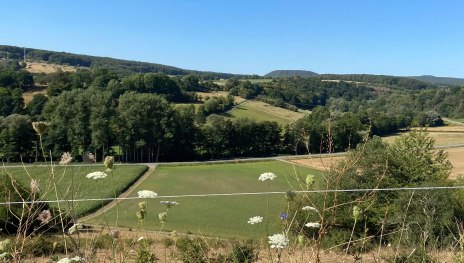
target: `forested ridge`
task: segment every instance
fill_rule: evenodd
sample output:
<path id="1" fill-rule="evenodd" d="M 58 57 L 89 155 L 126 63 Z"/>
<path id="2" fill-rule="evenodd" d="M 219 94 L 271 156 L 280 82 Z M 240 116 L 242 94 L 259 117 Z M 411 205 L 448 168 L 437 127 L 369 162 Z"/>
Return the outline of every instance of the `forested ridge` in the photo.
<path id="1" fill-rule="evenodd" d="M 444 124 L 441 116 L 459 118 L 464 117 L 464 88 L 455 86 L 439 87 L 414 80 L 390 76 L 350 75 L 336 81 L 329 75 L 307 78 L 297 77 L 281 78 L 266 82 L 257 82 L 237 77 L 230 78 L 222 85 L 196 74 L 175 76 L 158 73 L 119 74 L 104 67 L 81 68 L 74 72 L 59 72 L 48 74 L 33 74 L 25 71 L 19 59 L 0 60 L 0 157 L 5 161 L 39 161 L 37 151 L 38 137 L 33 133 L 31 121 L 47 121 L 51 126 L 43 141 L 46 152 L 51 151 L 55 158 L 68 151 L 77 157 L 85 151 L 93 152 L 100 159 L 107 154 L 116 155 L 119 160 L 130 162 L 179 161 L 246 157 L 345 151 L 353 148 L 367 136 L 384 135 L 415 126 L 438 126 Z M 235 106 L 233 96 L 239 96 L 249 100 L 259 100 L 275 106 L 292 110 L 307 109 L 312 113 L 291 124 L 283 126 L 271 121 L 258 122 L 249 118 L 229 119 L 221 115 Z M 25 104 L 22 93 L 37 88 L 46 89 L 48 93 L 34 95 L 31 101 Z M 196 92 L 227 91 L 229 95 L 202 98 Z"/>
<path id="2" fill-rule="evenodd" d="M 160 73 L 168 75 L 184 75 L 193 73 L 205 78 L 214 79 L 225 78 L 229 78 L 237 75 L 226 73 L 212 72 L 182 69 L 177 67 L 153 63 L 127 60 L 104 57 L 93 56 L 70 53 L 18 47 L 14 46 L 0 45 L 0 59 L 14 59 L 16 60 L 24 58 L 24 52 L 26 52 L 26 58 L 30 60 L 47 62 L 61 65 L 64 64 L 77 67 L 86 67 L 88 68 L 97 67 L 106 69 L 116 73 L 121 76 L 125 76 L 136 73 Z"/>

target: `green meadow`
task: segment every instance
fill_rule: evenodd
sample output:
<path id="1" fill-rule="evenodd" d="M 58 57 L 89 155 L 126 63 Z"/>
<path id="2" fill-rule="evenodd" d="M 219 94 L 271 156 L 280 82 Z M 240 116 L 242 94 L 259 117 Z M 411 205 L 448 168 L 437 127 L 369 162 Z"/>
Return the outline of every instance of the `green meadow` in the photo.
<path id="1" fill-rule="evenodd" d="M 143 165 L 115 165 L 106 178 L 97 180 L 86 178 L 86 175 L 92 172 L 105 170 L 104 165 L 78 166 L 60 166 L 58 165 L 53 167 L 53 177 L 49 166 L 10 167 L 6 166 L 2 167 L 1 174 L 9 176 L 19 182 L 25 187 L 29 187 L 31 179 L 38 180 L 40 188 L 39 194 L 45 200 L 56 200 L 56 193 L 58 193 L 58 198 L 62 200 L 97 198 L 111 198 L 122 193 L 140 177 L 148 168 Z M 62 203 L 62 207 L 68 208 L 73 207 L 75 215 L 85 215 L 100 208 L 108 202 L 96 201 L 87 201 L 85 202 L 66 202 Z M 56 182 L 56 191 L 53 183 Z M 51 205 L 56 207 L 56 204 Z"/>
<path id="2" fill-rule="evenodd" d="M 91 219 L 86 223 L 101 224 L 118 222 L 118 226 L 136 229 L 138 221 L 135 214 L 139 210 L 138 203 L 147 200 L 147 215 L 141 229 L 161 230 L 161 225 L 157 214 L 166 211 L 165 207 L 161 205 L 160 201 L 175 201 L 180 204 L 168 210 L 167 220 L 162 230 L 170 231 L 174 230 L 184 233 L 191 233 L 208 236 L 246 238 L 256 238 L 265 236 L 267 223 L 269 233 L 276 233 L 281 232 L 281 222 L 280 215 L 286 212 L 287 206 L 284 194 L 243 195 L 223 196 L 173 197 L 162 198 L 165 196 L 244 193 L 275 191 L 301 190 L 300 181 L 296 180 L 297 175 L 304 179 L 307 174 L 314 174 L 319 178 L 320 172 L 306 167 L 298 166 L 278 161 L 244 163 L 171 166 L 159 166 L 154 171 L 130 196 L 136 197 L 139 190 L 150 190 L 158 193 L 159 198 L 151 199 L 127 200 L 120 202 L 118 206 L 112 208 L 103 215 Z M 276 180 L 263 182 L 258 180 L 259 175 L 265 172 L 274 172 L 277 176 Z M 248 219 L 254 216 L 263 216 L 265 221 L 256 225 L 247 224 Z"/>
<path id="3" fill-rule="evenodd" d="M 285 109 L 284 108 L 276 107 L 260 101 L 246 101 L 233 108 L 232 110 L 222 115 L 231 118 L 242 118 L 244 117 L 256 120 L 257 121 L 275 121 L 282 125 L 285 125 L 293 122 L 303 117 L 307 113 L 301 112 L 296 112 Z"/>

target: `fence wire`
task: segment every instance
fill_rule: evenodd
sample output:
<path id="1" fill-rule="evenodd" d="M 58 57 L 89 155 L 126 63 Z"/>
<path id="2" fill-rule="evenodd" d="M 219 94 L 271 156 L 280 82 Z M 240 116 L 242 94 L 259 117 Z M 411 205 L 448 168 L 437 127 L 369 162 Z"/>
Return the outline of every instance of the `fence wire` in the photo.
<path id="1" fill-rule="evenodd" d="M 334 189 L 312 190 L 290 191 L 279 191 L 257 192 L 245 192 L 227 193 L 205 194 L 196 194 L 172 195 L 158 196 L 154 198 L 147 198 L 135 196 L 136 197 L 123 197 L 101 198 L 91 198 L 73 199 L 51 200 L 20 201 L 4 202 L 0 202 L 0 205 L 31 204 L 38 203 L 53 203 L 76 202 L 99 201 L 116 201 L 129 200 L 152 199 L 160 199 L 183 198 L 211 197 L 230 196 L 244 196 L 263 195 L 286 194 L 290 192 L 297 194 L 309 193 L 325 193 L 348 192 L 377 192 L 400 191 L 410 191 L 415 190 L 419 191 L 428 190 L 449 190 L 464 189 L 464 186 L 426 186 L 422 187 L 409 187 L 387 188 L 377 188 L 355 189 Z"/>

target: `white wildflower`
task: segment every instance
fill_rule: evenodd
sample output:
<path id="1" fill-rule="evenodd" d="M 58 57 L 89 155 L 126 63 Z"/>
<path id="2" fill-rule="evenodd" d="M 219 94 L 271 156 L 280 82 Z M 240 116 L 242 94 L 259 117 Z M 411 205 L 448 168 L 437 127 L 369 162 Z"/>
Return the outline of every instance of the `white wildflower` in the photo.
<path id="1" fill-rule="evenodd" d="M 30 185 L 32 195 L 33 194 L 37 193 L 37 191 L 38 193 L 40 189 L 39 188 L 39 184 L 37 180 L 33 179 L 32 178 Z"/>
<path id="2" fill-rule="evenodd" d="M 61 157 L 61 161 L 58 163 L 61 165 L 65 165 L 69 164 L 72 160 L 73 158 L 69 152 L 64 152 Z"/>
<path id="3" fill-rule="evenodd" d="M 312 222 L 305 224 L 306 227 L 311 228 L 320 228 L 321 226 L 321 224 L 316 222 Z"/>
<path id="4" fill-rule="evenodd" d="M 75 224 L 68 229 L 68 232 L 70 235 L 76 232 L 77 231 L 80 224 L 76 224 L 78 223 Z"/>
<path id="5" fill-rule="evenodd" d="M 269 172 L 265 172 L 267 173 L 264 173 L 259 176 L 259 180 L 263 181 L 270 180 L 274 180 L 277 176 L 273 173 Z"/>
<path id="6" fill-rule="evenodd" d="M 164 205 L 168 208 L 172 208 L 170 207 L 175 206 L 179 204 L 178 202 L 172 201 L 160 201 L 160 203 Z"/>
<path id="7" fill-rule="evenodd" d="M 103 172 L 95 171 L 97 172 L 93 172 L 86 175 L 87 178 L 93 179 L 97 180 L 95 179 L 101 179 L 107 177 L 107 174 Z"/>
<path id="8" fill-rule="evenodd" d="M 82 258 L 78 256 L 71 258 L 63 258 L 56 262 L 59 263 L 72 263 L 83 262 Z"/>
<path id="9" fill-rule="evenodd" d="M 157 193 L 154 192 L 149 190 L 142 190 L 137 192 L 138 193 L 138 197 L 141 198 L 155 198 L 157 197 Z"/>
<path id="10" fill-rule="evenodd" d="M 272 248 L 282 249 L 288 246 L 289 242 L 289 239 L 283 234 L 275 234 L 273 235 L 268 237 L 270 246 Z"/>
<path id="11" fill-rule="evenodd" d="M 264 217 L 259 216 L 256 216 L 249 218 L 248 224 L 253 224 L 251 225 L 256 224 L 262 222 L 263 218 Z"/>
<path id="12" fill-rule="evenodd" d="M 314 207 L 309 206 L 305 206 L 301 209 L 304 211 L 309 211 L 318 212 L 318 210 Z"/>

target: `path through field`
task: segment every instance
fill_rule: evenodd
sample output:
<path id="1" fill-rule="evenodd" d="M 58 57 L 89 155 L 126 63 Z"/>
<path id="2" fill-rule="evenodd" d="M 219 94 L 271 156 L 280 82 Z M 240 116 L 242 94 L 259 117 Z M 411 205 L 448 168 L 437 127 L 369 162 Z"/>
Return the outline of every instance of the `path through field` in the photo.
<path id="1" fill-rule="evenodd" d="M 155 170 L 156 166 L 155 164 L 150 164 L 152 165 L 146 165 L 150 168 L 145 172 L 145 174 L 140 177 L 132 186 L 118 197 L 118 198 L 122 198 L 129 197 L 132 192 L 141 184 L 143 183 L 143 181 L 149 177 L 151 173 Z M 102 214 L 106 212 L 110 209 L 117 205 L 119 201 L 118 200 L 114 200 L 109 203 L 100 209 L 90 214 L 80 218 L 79 220 L 82 221 L 86 221 Z"/>

